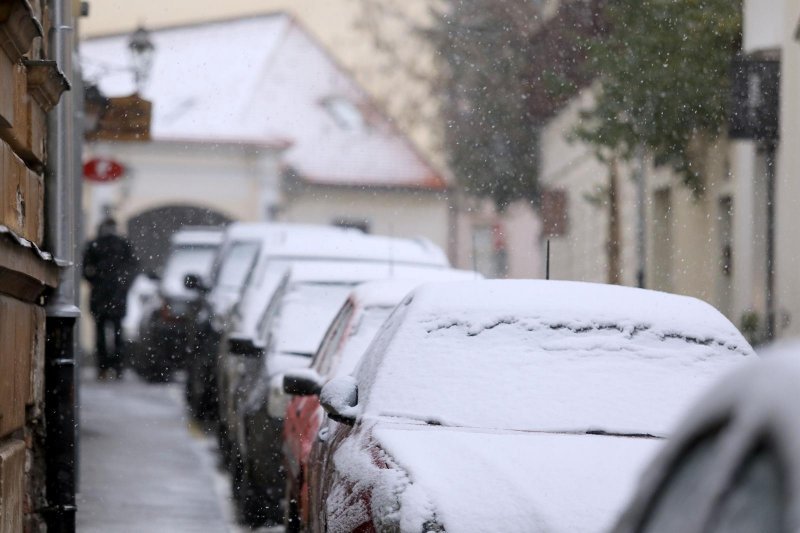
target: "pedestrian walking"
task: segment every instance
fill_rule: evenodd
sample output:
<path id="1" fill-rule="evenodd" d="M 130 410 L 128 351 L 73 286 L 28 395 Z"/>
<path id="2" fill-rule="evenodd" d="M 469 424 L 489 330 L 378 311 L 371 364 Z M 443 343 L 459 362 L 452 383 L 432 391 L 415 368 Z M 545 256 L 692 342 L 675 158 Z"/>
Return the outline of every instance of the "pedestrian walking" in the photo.
<path id="1" fill-rule="evenodd" d="M 98 379 L 112 379 L 120 376 L 122 369 L 122 319 L 126 313 L 126 305 L 127 291 L 137 272 L 138 262 L 128 241 L 117 233 L 115 220 L 107 218 L 99 225 L 97 237 L 86 245 L 83 258 L 83 276 L 91 284 L 90 310 L 95 320 L 96 328 L 96 361 L 98 372 Z M 109 329 L 113 330 L 113 349 L 108 347 Z"/>

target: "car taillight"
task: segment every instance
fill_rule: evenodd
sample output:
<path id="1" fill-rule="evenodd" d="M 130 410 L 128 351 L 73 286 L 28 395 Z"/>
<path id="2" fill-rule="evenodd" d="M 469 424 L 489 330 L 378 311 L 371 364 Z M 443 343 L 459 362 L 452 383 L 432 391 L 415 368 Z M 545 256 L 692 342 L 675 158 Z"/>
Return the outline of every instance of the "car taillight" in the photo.
<path id="1" fill-rule="evenodd" d="M 168 303 L 164 302 L 160 309 L 160 315 L 161 319 L 167 322 L 173 322 L 178 320 L 178 316 L 174 314 L 171 307 Z"/>

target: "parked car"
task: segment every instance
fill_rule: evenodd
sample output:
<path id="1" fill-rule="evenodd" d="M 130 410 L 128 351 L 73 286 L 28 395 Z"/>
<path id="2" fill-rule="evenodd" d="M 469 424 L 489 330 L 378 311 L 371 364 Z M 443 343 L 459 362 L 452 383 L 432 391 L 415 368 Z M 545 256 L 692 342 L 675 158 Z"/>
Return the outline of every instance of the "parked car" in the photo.
<path id="1" fill-rule="evenodd" d="M 234 223 L 227 227 L 207 280 L 200 279 L 196 272 L 189 272 L 190 276 L 185 280 L 199 296 L 198 303 L 199 309 L 189 331 L 190 342 L 194 349 L 187 359 L 186 398 L 188 407 L 194 416 L 200 419 L 215 418 L 218 410 L 217 401 L 216 358 L 228 315 L 240 296 L 242 288 L 252 268 L 266 234 L 268 234 L 272 225 L 267 223 Z"/>
<path id="2" fill-rule="evenodd" d="M 321 389 L 320 400 L 330 419 L 318 433 L 312 451 L 310 530 L 317 531 L 564 531 L 606 531 L 634 489 L 636 478 L 680 417 L 712 381 L 755 356 L 752 349 L 732 324 L 711 306 L 693 298 L 631 288 L 587 283 L 521 280 L 423 285 L 402 302 L 381 329 L 352 375 L 334 378 Z"/>
<path id="3" fill-rule="evenodd" d="M 284 375 L 283 386 L 287 395 L 292 395 L 285 416 L 282 448 L 287 479 L 285 497 L 287 502 L 286 519 L 287 532 L 303 530 L 308 523 L 308 481 L 307 477 L 311 447 L 319 429 L 326 417 L 318 399 L 318 394 L 323 384 L 336 375 L 347 375 L 353 370 L 367 347 L 393 309 L 412 290 L 421 284 L 424 280 L 386 280 L 362 284 L 353 290 L 329 327 L 308 368 L 289 369 Z M 481 277 L 475 273 L 456 270 L 429 271 L 427 282 L 435 277 L 440 280 L 477 279 Z"/>
<path id="4" fill-rule="evenodd" d="M 200 276 L 208 276 L 216 253 L 222 239 L 222 232 L 218 229 L 202 227 L 183 228 L 172 236 L 169 253 L 162 272 L 158 279 L 158 298 L 150 303 L 139 327 L 139 342 L 134 368 L 146 380 L 156 382 L 170 380 L 174 371 L 184 367 L 186 352 L 190 350 L 189 329 L 199 307 L 198 293 L 186 289 L 184 282 L 187 273 L 194 273 Z"/>
<path id="5" fill-rule="evenodd" d="M 797 531 L 800 524 L 800 421 L 796 409 L 800 402 L 800 346 L 795 344 L 787 353 L 771 355 L 744 368 L 724 380 L 696 404 L 675 434 L 647 469 L 636 493 L 614 531 L 618 533 L 697 533 L 782 532 Z"/>
<path id="6" fill-rule="evenodd" d="M 272 295 L 268 272 L 277 272 L 301 262 L 339 261 L 357 262 L 369 271 L 366 278 L 351 278 L 357 280 L 383 279 L 395 276 L 399 270 L 441 270 L 449 267 L 446 257 L 441 249 L 424 239 L 403 239 L 369 235 L 357 230 L 315 225 L 285 224 L 272 224 L 270 233 L 263 233 L 263 241 L 237 302 L 226 316 L 223 335 L 236 339 L 237 346 L 242 347 L 255 341 L 257 336 L 257 324 Z M 232 443 L 239 418 L 235 413 L 242 365 L 241 354 L 228 350 L 228 342 L 221 342 L 219 346 L 216 364 L 217 403 L 219 426 L 218 436 L 220 449 L 227 465 L 235 466 L 230 460 L 235 447 Z"/>

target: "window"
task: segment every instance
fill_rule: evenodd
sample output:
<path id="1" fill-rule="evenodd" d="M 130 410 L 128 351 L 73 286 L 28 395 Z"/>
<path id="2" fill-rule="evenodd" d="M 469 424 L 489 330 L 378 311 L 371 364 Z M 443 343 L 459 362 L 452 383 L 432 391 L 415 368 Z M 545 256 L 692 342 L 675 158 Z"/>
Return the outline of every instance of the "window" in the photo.
<path id="1" fill-rule="evenodd" d="M 354 306 L 348 301 L 339 313 L 326 334 L 320 346 L 320 348 L 314 356 L 311 366 L 322 376 L 328 376 L 335 354 L 341 345 L 342 340 L 354 313 Z"/>
<path id="2" fill-rule="evenodd" d="M 720 432 L 713 432 L 701 437 L 688 447 L 672 466 L 671 471 L 657 493 L 646 514 L 643 525 L 639 530 L 643 533 L 680 533 L 686 531 L 698 531 L 697 525 L 706 517 L 708 502 L 713 497 L 708 495 L 708 483 L 711 478 L 710 474 L 717 468 L 715 462 Z"/>
<path id="3" fill-rule="evenodd" d="M 370 233 L 370 222 L 365 219 L 361 219 L 341 217 L 336 219 L 332 221 L 332 225 L 336 227 L 344 228 L 355 229 L 359 230 L 366 234 Z"/>
<path id="4" fill-rule="evenodd" d="M 777 456 L 771 447 L 761 446 L 739 468 L 729 488 L 712 514 L 709 526 L 703 530 L 712 533 L 745 533 L 752 532 L 775 533 L 785 531 L 783 518 L 785 514 L 785 497 L 781 474 L 781 466 Z"/>
<path id="5" fill-rule="evenodd" d="M 335 122 L 341 129 L 357 131 L 365 129 L 366 123 L 363 115 L 356 105 L 348 99 L 341 97 L 330 97 L 323 100 L 323 105 Z"/>
<path id="6" fill-rule="evenodd" d="M 259 248 L 258 243 L 250 242 L 238 242 L 231 247 L 223 261 L 218 271 L 215 285 L 227 288 L 232 288 L 237 289 L 241 287 L 249 274 L 254 260 Z"/>

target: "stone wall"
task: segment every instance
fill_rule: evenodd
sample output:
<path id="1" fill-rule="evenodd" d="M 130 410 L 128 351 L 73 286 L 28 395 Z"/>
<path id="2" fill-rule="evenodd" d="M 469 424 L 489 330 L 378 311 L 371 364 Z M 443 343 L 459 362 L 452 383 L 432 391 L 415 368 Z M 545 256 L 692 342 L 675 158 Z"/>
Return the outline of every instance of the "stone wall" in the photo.
<path id="1" fill-rule="evenodd" d="M 51 257 L 40 250 L 44 237 L 44 170 L 46 162 L 47 112 L 55 105 L 66 82 L 53 62 L 49 62 L 46 38 L 50 17 L 48 11 L 39 0 L 7 0 L 0 3 L 0 533 L 44 530 L 41 509 L 46 505 L 43 450 L 44 434 L 44 369 L 45 313 L 42 303 L 44 291 L 57 283 L 57 270 Z"/>

